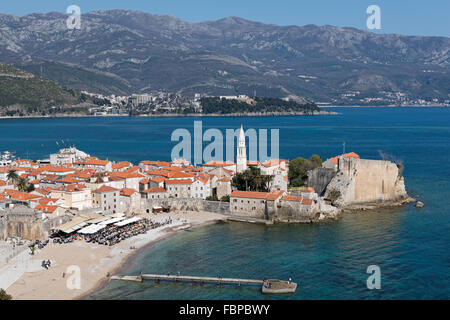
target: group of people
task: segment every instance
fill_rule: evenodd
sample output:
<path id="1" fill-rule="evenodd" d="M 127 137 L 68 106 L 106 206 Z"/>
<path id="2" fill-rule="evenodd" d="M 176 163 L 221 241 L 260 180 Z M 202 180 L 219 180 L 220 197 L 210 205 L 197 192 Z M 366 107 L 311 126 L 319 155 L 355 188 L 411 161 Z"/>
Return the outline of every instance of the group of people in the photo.
<path id="1" fill-rule="evenodd" d="M 127 225 L 119 227 L 118 226 L 110 225 L 98 232 L 94 234 L 84 236 L 86 242 L 92 242 L 104 245 L 112 246 L 128 238 L 141 234 L 145 233 L 149 230 L 153 229 L 172 223 L 172 219 L 169 218 L 164 221 L 160 222 L 155 222 L 145 218 L 132 224 Z"/>
<path id="2" fill-rule="evenodd" d="M 49 260 L 45 261 L 44 259 L 41 264 L 42 267 L 48 270 L 48 269 L 51 265 L 51 261 Z"/>
<path id="3" fill-rule="evenodd" d="M 126 239 L 137 235 L 146 233 L 149 230 L 173 223 L 170 217 L 162 221 L 155 221 L 145 218 L 131 224 L 123 226 L 117 226 L 113 224 L 107 226 L 103 229 L 93 234 L 87 234 L 83 235 L 77 234 L 73 234 L 67 237 L 55 237 L 53 240 L 54 243 L 70 243 L 77 239 L 80 240 L 84 239 L 87 242 L 91 242 L 109 246 L 112 246 Z"/>

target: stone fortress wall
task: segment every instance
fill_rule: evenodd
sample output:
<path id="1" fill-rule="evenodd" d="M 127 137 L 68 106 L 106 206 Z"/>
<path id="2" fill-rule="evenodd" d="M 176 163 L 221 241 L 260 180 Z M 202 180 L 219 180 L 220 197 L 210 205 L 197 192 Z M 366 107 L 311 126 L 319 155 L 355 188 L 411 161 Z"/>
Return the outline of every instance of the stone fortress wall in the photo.
<path id="1" fill-rule="evenodd" d="M 6 214 L 6 209 L 3 217 L 0 217 L 0 240 L 4 240 L 9 237 L 18 237 L 27 240 L 41 239 L 40 240 L 48 239 L 51 229 L 69 221 L 71 217 L 69 216 L 64 216 L 43 220 L 40 219 L 40 215 L 29 213 L 10 213 Z"/>
<path id="2" fill-rule="evenodd" d="M 325 196 L 329 197 L 332 191 L 340 191 L 340 197 L 336 202 L 337 205 L 343 206 L 355 204 L 389 202 L 398 201 L 407 198 L 404 180 L 397 165 L 391 161 L 348 158 L 340 157 L 338 161 L 338 171 L 335 177 L 331 180 L 326 189 Z"/>
<path id="3" fill-rule="evenodd" d="M 230 206 L 229 202 L 209 201 L 201 199 L 189 198 L 165 198 L 163 199 L 141 199 L 141 212 L 152 212 L 153 207 L 170 207 L 172 211 L 203 211 L 222 214 L 230 214 Z"/>

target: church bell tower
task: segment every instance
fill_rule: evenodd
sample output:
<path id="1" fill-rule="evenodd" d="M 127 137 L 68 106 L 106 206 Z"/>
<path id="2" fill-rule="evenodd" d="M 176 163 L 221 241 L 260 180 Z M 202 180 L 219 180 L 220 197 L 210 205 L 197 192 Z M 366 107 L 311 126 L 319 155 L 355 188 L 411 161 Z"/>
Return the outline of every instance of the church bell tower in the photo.
<path id="1" fill-rule="evenodd" d="M 247 165 L 246 144 L 245 135 L 242 124 L 241 126 L 238 140 L 237 151 L 237 172 L 239 173 L 244 171 L 247 169 Z"/>

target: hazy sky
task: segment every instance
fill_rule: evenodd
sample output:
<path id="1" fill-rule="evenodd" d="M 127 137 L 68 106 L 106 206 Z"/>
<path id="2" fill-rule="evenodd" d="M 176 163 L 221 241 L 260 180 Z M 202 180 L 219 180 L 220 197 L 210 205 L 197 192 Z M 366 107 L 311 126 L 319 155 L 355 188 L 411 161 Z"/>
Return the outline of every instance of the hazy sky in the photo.
<path id="1" fill-rule="evenodd" d="M 230 16 L 236 16 L 255 21 L 280 25 L 302 25 L 311 24 L 322 25 L 349 26 L 367 30 L 366 23 L 368 16 L 366 10 L 369 5 L 378 5 L 381 10 L 381 30 L 376 32 L 389 33 L 396 33 L 412 35 L 433 35 L 450 37 L 450 0 L 301 0 L 227 0 L 223 1 L 213 0 L 70 0 L 17 0 L 13 1 L 1 0 L 0 12 L 21 16 L 35 12 L 49 12 L 53 11 L 64 12 L 69 5 L 78 5 L 83 13 L 95 10 L 120 9 L 128 9 L 139 10 L 155 14 L 169 14 L 190 22 L 197 22 L 209 20 L 214 20 Z"/>

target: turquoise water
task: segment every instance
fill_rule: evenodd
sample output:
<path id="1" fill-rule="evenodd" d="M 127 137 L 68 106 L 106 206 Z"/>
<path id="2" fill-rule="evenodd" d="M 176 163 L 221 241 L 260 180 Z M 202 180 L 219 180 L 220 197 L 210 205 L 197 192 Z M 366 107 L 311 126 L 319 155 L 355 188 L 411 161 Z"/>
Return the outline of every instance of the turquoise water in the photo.
<path id="1" fill-rule="evenodd" d="M 450 193 L 449 189 L 450 171 L 450 108 L 341 108 L 336 110 L 344 114 L 336 116 L 297 117 L 155 118 L 97 118 L 0 120 L 0 150 L 17 151 L 22 157 L 41 158 L 57 150 L 56 140 L 72 144 L 97 157 L 137 162 L 144 159 L 169 160 L 171 148 L 177 143 L 170 142 L 170 135 L 175 128 L 186 128 L 192 132 L 193 120 L 202 120 L 204 128 L 236 128 L 242 123 L 247 128 L 280 128 L 280 157 L 292 159 L 298 156 L 308 157 L 316 152 L 326 159 L 342 152 L 342 142 L 346 140 L 346 150 L 359 153 L 363 158 L 380 159 L 380 150 L 402 161 L 405 166 L 404 174 L 408 192 L 426 204 L 420 211 L 411 204 L 401 208 L 354 214 L 344 214 L 339 220 L 312 225 L 279 225 L 270 227 L 232 223 L 214 225 L 182 233 L 162 241 L 143 251 L 127 268 L 126 273 L 175 273 L 229 277 L 264 278 L 292 279 L 300 284 L 296 295 L 263 297 L 257 287 L 239 288 L 163 283 L 156 285 L 151 282 L 140 284 L 112 282 L 88 298 L 145 299 L 412 299 L 450 299 L 450 293 Z M 381 290 L 366 289 L 367 266 L 375 264 L 381 268 Z"/>

